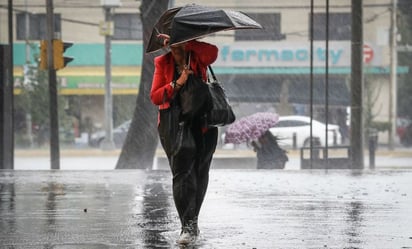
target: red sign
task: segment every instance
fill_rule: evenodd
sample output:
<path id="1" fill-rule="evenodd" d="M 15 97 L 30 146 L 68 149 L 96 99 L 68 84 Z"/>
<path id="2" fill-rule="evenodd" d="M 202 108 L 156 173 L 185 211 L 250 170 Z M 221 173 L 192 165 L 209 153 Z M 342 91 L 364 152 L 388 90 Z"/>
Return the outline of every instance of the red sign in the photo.
<path id="1" fill-rule="evenodd" d="M 372 60 L 374 56 L 374 52 L 372 48 L 369 46 L 365 44 L 363 46 L 363 62 L 367 64 L 369 64 Z"/>

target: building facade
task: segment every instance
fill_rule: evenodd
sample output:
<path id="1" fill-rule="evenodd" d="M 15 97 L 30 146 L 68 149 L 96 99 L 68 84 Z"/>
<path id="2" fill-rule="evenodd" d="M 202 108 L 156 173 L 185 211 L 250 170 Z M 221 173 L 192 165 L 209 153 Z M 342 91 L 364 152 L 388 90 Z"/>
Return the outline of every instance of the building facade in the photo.
<path id="1" fill-rule="evenodd" d="M 310 2 L 305 0 L 274 1 L 268 0 L 253 2 L 243 0 L 213 1 L 197 1 L 198 4 L 243 11 L 261 23 L 264 30 L 227 31 L 203 38 L 219 47 L 218 59 L 213 66 L 219 79 L 223 83 L 239 117 L 257 111 L 276 111 L 282 115 L 291 114 L 309 115 L 310 93 L 310 65 L 311 61 L 310 44 L 311 27 L 310 22 Z M 69 41 L 75 44 L 64 53 L 75 58 L 66 68 L 58 71 L 59 95 L 79 110 L 76 118 L 82 132 L 90 121 L 96 129 L 102 126 L 104 118 L 104 36 L 100 35 L 104 12 L 99 0 L 83 2 L 71 0 L 55 0 L 54 6 L 56 33 L 63 41 Z M 313 24 L 313 72 L 314 76 L 313 101 L 316 119 L 324 121 L 326 102 L 328 102 L 329 122 L 338 123 L 340 119 L 347 119 L 350 104 L 351 32 L 351 0 L 330 0 L 328 52 L 326 49 L 326 10 L 325 1 L 315 0 Z M 140 2 L 132 0 L 121 0 L 121 6 L 114 9 L 114 34 L 112 44 L 112 83 L 114 98 L 114 121 L 116 125 L 130 118 L 140 82 L 141 64 L 144 51 L 142 43 Z M 390 46 L 389 39 L 391 8 L 391 0 L 364 0 L 364 75 L 367 98 L 374 99 L 370 108 L 376 121 L 389 122 L 390 69 Z M 15 94 L 19 95 L 19 88 L 24 80 L 24 64 L 34 64 L 38 50 L 36 46 L 45 34 L 45 1 L 36 0 L 30 1 L 16 0 L 14 15 L 15 31 L 14 58 Z M 6 8 L 2 8 L 0 14 L 1 30 L 7 30 L 7 17 Z M 170 5 L 181 6 L 193 1 L 177 0 Z M 397 69 L 398 74 L 407 73 L 409 68 L 399 65 Z M 0 32 L 0 41 L 5 42 L 7 32 Z M 29 13 L 29 32 L 26 32 L 26 13 Z M 329 75 L 325 75 L 327 59 Z M 328 100 L 326 101 L 326 83 L 328 86 Z M 35 45 L 27 49 L 27 43 Z M 385 134 L 379 138 L 385 141 Z"/>

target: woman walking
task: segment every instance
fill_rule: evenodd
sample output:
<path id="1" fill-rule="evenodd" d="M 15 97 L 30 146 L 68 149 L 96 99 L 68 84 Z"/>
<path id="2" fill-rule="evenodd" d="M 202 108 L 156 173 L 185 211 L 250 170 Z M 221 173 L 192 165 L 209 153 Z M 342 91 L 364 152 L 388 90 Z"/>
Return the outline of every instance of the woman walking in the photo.
<path id="1" fill-rule="evenodd" d="M 170 109 L 170 104 L 174 97 L 186 83 L 190 74 L 200 77 L 206 82 L 207 76 L 207 67 L 217 59 L 218 50 L 216 46 L 203 42 L 193 40 L 182 44 L 170 46 L 170 52 L 164 55 L 155 58 L 155 68 L 151 92 L 151 99 L 153 103 L 159 107 L 159 118 L 158 129 L 161 142 L 169 161 L 173 177 L 173 195 L 176 208 L 180 218 L 182 229 L 180 236 L 177 242 L 181 244 L 185 244 L 194 243 L 199 233 L 198 224 L 198 217 L 207 189 L 209 178 L 209 171 L 212 158 L 216 148 L 217 140 L 217 128 L 206 128 L 200 117 L 195 117 L 190 120 L 190 131 L 195 143 L 194 153 L 172 153 L 171 148 L 171 143 L 176 142 L 171 140 L 172 135 L 167 124 L 167 120 L 164 114 L 164 110 Z M 157 37 L 164 39 L 164 46 L 168 46 L 170 37 L 165 34 L 161 34 Z M 190 54 L 190 62 L 187 66 L 187 58 Z"/>
<path id="2" fill-rule="evenodd" d="M 251 145 L 253 146 L 254 150 L 257 154 L 257 169 L 284 169 L 285 165 L 288 160 L 288 155 L 287 157 L 286 151 L 281 148 L 278 143 L 278 138 L 276 137 L 268 130 L 262 136 L 258 138 L 258 141 L 252 141 Z"/>

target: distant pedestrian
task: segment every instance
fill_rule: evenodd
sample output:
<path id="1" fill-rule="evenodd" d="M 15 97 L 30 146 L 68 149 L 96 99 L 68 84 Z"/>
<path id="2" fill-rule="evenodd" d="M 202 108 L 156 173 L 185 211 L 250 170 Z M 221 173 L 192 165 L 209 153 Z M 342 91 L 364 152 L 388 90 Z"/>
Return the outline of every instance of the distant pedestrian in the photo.
<path id="1" fill-rule="evenodd" d="M 278 140 L 270 131 L 266 131 L 261 137 L 259 137 L 258 141 L 254 141 L 251 143 L 254 148 L 257 154 L 257 169 L 284 169 L 285 165 L 288 160 L 288 156 L 286 155 L 286 151 L 279 147 L 277 140 Z"/>
<path id="2" fill-rule="evenodd" d="M 181 221 L 182 231 L 177 243 L 184 244 L 194 243 L 199 233 L 198 224 L 198 217 L 202 203 L 204 199 L 208 185 L 210 164 L 216 148 L 218 132 L 216 127 L 210 128 L 205 127 L 202 117 L 194 117 L 190 122 L 190 131 L 194 141 L 193 150 L 181 152 L 175 155 L 172 149 L 172 144 L 176 141 L 171 141 L 172 133 L 168 126 L 168 121 L 167 110 L 170 109 L 170 103 L 174 97 L 187 82 L 190 73 L 200 77 L 206 82 L 207 76 L 206 74 L 207 66 L 213 63 L 217 58 L 218 50 L 216 46 L 203 42 L 192 40 L 186 43 L 170 46 L 171 52 L 155 58 L 155 69 L 151 93 L 151 99 L 153 103 L 159 106 L 159 124 L 158 129 L 161 143 L 167 155 L 173 176 L 173 191 L 174 201 Z M 164 39 L 164 45 L 168 46 L 170 36 L 161 33 L 158 37 Z M 190 65 L 187 65 L 187 58 L 190 52 Z"/>

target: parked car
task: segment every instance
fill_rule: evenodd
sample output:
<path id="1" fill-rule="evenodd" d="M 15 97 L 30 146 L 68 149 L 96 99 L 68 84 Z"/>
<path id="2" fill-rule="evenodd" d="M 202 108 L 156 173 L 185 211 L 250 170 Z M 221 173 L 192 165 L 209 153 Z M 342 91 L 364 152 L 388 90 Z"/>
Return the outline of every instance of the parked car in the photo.
<path id="1" fill-rule="evenodd" d="M 116 148 L 121 148 L 123 144 L 130 126 L 132 120 L 128 120 L 123 123 L 114 129 L 113 130 L 113 140 Z M 89 143 L 90 146 L 99 148 L 101 144 L 101 143 L 104 139 L 106 134 L 104 130 L 100 130 L 92 134 Z"/>
<path id="2" fill-rule="evenodd" d="M 272 128 L 270 128 L 270 132 L 274 135 L 279 138 L 279 144 L 282 146 L 293 147 L 293 138 L 295 133 L 296 139 L 296 147 L 306 147 L 310 146 L 310 117 L 302 116 L 283 116 L 279 118 L 278 123 Z M 323 147 L 326 143 L 326 136 L 325 132 L 326 128 L 326 124 L 320 122 L 316 120 L 312 120 L 312 132 L 313 138 L 317 139 Z M 341 143 L 341 134 L 339 130 L 339 126 L 334 124 L 328 124 L 328 145 L 330 146 L 337 145 Z"/>

